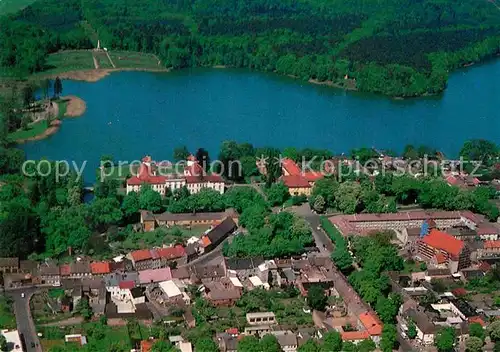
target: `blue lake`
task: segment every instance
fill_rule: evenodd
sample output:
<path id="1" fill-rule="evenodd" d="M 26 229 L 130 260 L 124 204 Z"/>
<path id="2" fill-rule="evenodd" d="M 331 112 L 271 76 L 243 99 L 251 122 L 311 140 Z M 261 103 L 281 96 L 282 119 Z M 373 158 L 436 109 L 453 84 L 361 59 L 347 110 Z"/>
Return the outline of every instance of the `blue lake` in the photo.
<path id="1" fill-rule="evenodd" d="M 284 147 L 288 146 L 328 148 L 336 153 L 349 152 L 353 147 L 370 146 L 401 151 L 406 144 L 428 145 L 454 156 L 465 140 L 472 138 L 486 138 L 500 143 L 500 61 L 496 60 L 485 64 L 454 73 L 450 78 L 448 87 L 443 96 L 405 100 L 394 100 L 379 96 L 346 91 L 306 83 L 293 79 L 242 70 L 220 69 L 183 71 L 171 73 L 126 72 L 116 73 L 95 83 L 64 81 L 64 95 L 77 95 L 87 102 L 87 111 L 82 117 L 64 120 L 61 130 L 51 138 L 22 145 L 29 158 L 63 159 L 80 163 L 87 159 L 85 181 L 92 181 L 101 155 L 110 153 L 117 160 L 136 160 L 149 153 L 157 160 L 171 159 L 173 148 L 185 144 L 194 152 L 196 148 L 205 147 L 215 159 L 222 141 L 230 139 L 259 146 Z"/>

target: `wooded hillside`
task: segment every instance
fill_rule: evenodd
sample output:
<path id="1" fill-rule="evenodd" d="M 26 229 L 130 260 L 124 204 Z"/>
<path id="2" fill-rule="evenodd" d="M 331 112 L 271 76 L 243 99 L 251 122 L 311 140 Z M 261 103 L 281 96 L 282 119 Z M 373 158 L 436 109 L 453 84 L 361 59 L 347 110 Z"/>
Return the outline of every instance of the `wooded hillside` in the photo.
<path id="1" fill-rule="evenodd" d="M 268 71 L 321 81 L 331 81 L 337 85 L 354 84 L 347 77 L 355 80 L 357 89 L 395 96 L 412 96 L 437 93 L 445 88 L 449 70 L 500 54 L 500 7 L 492 1 L 480 0 L 464 0 L 459 2 L 448 0 L 265 0 L 166 0 L 162 1 L 108 0 L 40 0 L 18 13 L 2 20 L 0 24 L 0 66 L 14 67 L 25 72 L 44 70 L 44 55 L 63 49 L 91 48 L 98 38 L 109 49 L 151 52 L 157 54 L 166 66 L 175 68 L 222 65 Z"/>

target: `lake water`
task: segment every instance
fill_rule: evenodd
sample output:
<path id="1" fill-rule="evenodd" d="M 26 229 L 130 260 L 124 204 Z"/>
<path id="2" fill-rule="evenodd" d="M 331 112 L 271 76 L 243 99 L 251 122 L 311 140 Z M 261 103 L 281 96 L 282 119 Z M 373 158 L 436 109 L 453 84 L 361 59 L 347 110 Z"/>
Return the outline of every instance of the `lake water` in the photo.
<path id="1" fill-rule="evenodd" d="M 64 95 L 76 95 L 87 101 L 87 111 L 82 117 L 64 120 L 61 130 L 48 139 L 22 145 L 29 158 L 64 159 L 81 163 L 88 160 L 85 176 L 86 181 L 92 181 L 101 155 L 110 153 L 117 160 L 136 160 L 149 153 L 157 160 L 170 159 L 175 146 L 186 145 L 194 152 L 196 148 L 205 147 L 215 159 L 222 141 L 230 139 L 259 146 L 285 147 L 289 146 L 327 148 L 336 153 L 349 152 L 353 147 L 370 146 L 401 151 L 406 144 L 428 145 L 454 156 L 465 140 L 472 138 L 486 138 L 500 143 L 500 60 L 456 72 L 450 78 L 448 88 L 442 96 L 407 100 L 392 100 L 384 97 L 319 86 L 271 74 L 265 74 L 241 70 L 220 69 L 183 71 L 170 73 L 125 72 L 117 73 L 95 83 L 64 81 Z"/>

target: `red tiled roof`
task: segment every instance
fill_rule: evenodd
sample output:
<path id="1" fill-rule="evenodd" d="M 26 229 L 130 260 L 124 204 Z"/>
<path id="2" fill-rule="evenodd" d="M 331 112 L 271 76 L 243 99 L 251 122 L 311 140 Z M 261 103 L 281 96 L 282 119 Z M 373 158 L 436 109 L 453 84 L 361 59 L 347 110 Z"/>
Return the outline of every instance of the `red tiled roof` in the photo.
<path id="1" fill-rule="evenodd" d="M 210 246 L 211 242 L 208 236 L 204 235 L 205 236 L 202 236 L 201 240 L 203 248 L 204 247 Z"/>
<path id="2" fill-rule="evenodd" d="M 134 261 L 137 262 L 145 260 L 152 259 L 152 255 L 150 250 L 148 249 L 145 249 L 141 250 L 137 250 L 133 252 L 131 252 L 131 255 Z"/>
<path id="3" fill-rule="evenodd" d="M 318 180 L 323 178 L 324 176 L 322 173 L 318 172 L 310 171 L 312 172 L 307 172 L 303 174 L 304 178 L 309 182 L 314 182 Z"/>
<path id="4" fill-rule="evenodd" d="M 165 184 L 168 178 L 164 176 L 158 176 L 154 175 L 150 166 L 143 162 L 140 167 L 137 175 L 132 177 L 127 180 L 127 185 L 140 185 L 144 183 L 153 184 Z"/>
<path id="5" fill-rule="evenodd" d="M 441 264 L 446 263 L 446 258 L 443 253 L 438 253 L 435 255 L 437 264 Z"/>
<path id="6" fill-rule="evenodd" d="M 446 177 L 446 182 L 451 185 L 457 185 L 459 182 L 460 184 L 459 179 L 452 175 L 450 175 Z"/>
<path id="7" fill-rule="evenodd" d="M 142 340 L 140 344 L 140 352 L 150 352 L 152 349 L 155 342 L 154 340 Z"/>
<path id="8" fill-rule="evenodd" d="M 441 250 L 455 257 L 458 257 L 464 246 L 464 242 L 455 238 L 451 235 L 437 230 L 436 229 L 432 229 L 429 234 L 422 238 L 422 242 L 433 248 Z"/>
<path id="9" fill-rule="evenodd" d="M 161 258 L 172 259 L 183 257 L 186 253 L 185 248 L 181 245 L 177 245 L 173 247 L 171 247 L 158 249 L 157 252 L 158 254 Z"/>
<path id="10" fill-rule="evenodd" d="M 90 264 L 92 274 L 106 274 L 111 272 L 110 263 L 108 262 L 95 262 Z"/>
<path id="11" fill-rule="evenodd" d="M 226 328 L 226 333 L 233 335 L 237 335 L 239 333 L 238 328 L 228 328 L 227 330 Z"/>
<path id="12" fill-rule="evenodd" d="M 299 175 L 303 172 L 302 171 L 298 165 L 292 160 L 288 158 L 284 158 L 283 160 L 282 158 L 282 168 L 287 171 L 285 172 L 290 175 Z"/>
<path id="13" fill-rule="evenodd" d="M 303 176 L 299 175 L 290 175 L 286 176 L 283 176 L 280 178 L 283 182 L 288 188 L 310 188 L 311 186 L 307 180 Z"/>
<path id="14" fill-rule="evenodd" d="M 122 289 L 131 289 L 135 287 L 135 282 L 133 281 L 121 281 L 119 284 L 119 288 Z"/>
<path id="15" fill-rule="evenodd" d="M 188 176 L 201 176 L 205 174 L 205 172 L 202 167 L 198 162 L 194 162 L 194 163 L 186 167 L 185 170 Z"/>
<path id="16" fill-rule="evenodd" d="M 62 264 L 64 265 L 60 265 L 60 275 L 64 276 L 69 275 L 70 275 L 71 271 L 70 265 L 68 264 Z"/>
<path id="17" fill-rule="evenodd" d="M 466 289 L 460 287 L 458 288 L 457 288 L 453 290 L 452 289 L 452 294 L 456 296 L 463 296 L 467 294 L 467 293 Z"/>
<path id="18" fill-rule="evenodd" d="M 354 331 L 342 332 L 341 335 L 343 341 L 351 341 L 364 340 L 370 338 L 370 334 L 366 330 L 364 331 Z"/>
<path id="19" fill-rule="evenodd" d="M 194 155 L 190 154 L 187 158 L 188 161 L 197 161 L 196 157 Z"/>
<path id="20" fill-rule="evenodd" d="M 478 323 L 483 327 L 487 326 L 486 325 L 486 324 L 483 319 L 482 320 L 479 316 L 476 316 L 468 318 L 469 323 Z"/>
<path id="21" fill-rule="evenodd" d="M 500 248 L 500 240 L 486 240 L 488 241 L 484 241 L 484 246 L 482 246 L 486 249 L 491 249 Z"/>
<path id="22" fill-rule="evenodd" d="M 496 226 L 488 224 L 480 224 L 476 229 L 477 234 L 479 235 L 498 234 L 499 234 L 499 228 L 496 227 Z"/>
<path id="23" fill-rule="evenodd" d="M 359 319 L 367 331 L 371 336 L 377 335 L 377 336 L 382 334 L 383 323 L 382 325 L 382 323 L 376 315 L 375 313 L 371 312 L 366 312 L 359 315 Z"/>

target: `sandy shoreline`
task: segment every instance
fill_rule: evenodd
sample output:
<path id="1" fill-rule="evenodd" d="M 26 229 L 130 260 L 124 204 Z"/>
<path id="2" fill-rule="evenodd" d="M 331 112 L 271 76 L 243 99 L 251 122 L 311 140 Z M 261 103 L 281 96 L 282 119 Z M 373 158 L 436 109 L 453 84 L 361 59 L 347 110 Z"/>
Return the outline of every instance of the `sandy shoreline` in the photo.
<path id="1" fill-rule="evenodd" d="M 169 72 L 169 69 L 161 69 L 139 68 L 118 68 L 114 69 L 99 69 L 85 70 L 69 71 L 56 74 L 50 74 L 42 76 L 45 78 L 54 79 L 57 77 L 63 79 L 80 81 L 91 82 L 96 82 L 106 77 L 114 72 L 131 71 L 154 72 Z"/>
<path id="2" fill-rule="evenodd" d="M 74 96 L 64 96 L 66 97 L 61 97 L 61 99 L 67 102 L 66 113 L 65 111 L 64 117 L 68 117 L 70 118 L 74 117 L 78 117 L 84 114 L 86 110 L 86 104 L 84 100 L 78 97 Z"/>
<path id="3" fill-rule="evenodd" d="M 56 119 L 56 120 L 52 121 L 51 125 L 42 133 L 38 135 L 31 137 L 28 138 L 15 140 L 16 145 L 17 144 L 21 144 L 25 143 L 29 141 L 35 141 L 42 140 L 51 136 L 57 132 L 59 130 L 62 123 L 60 120 Z"/>

